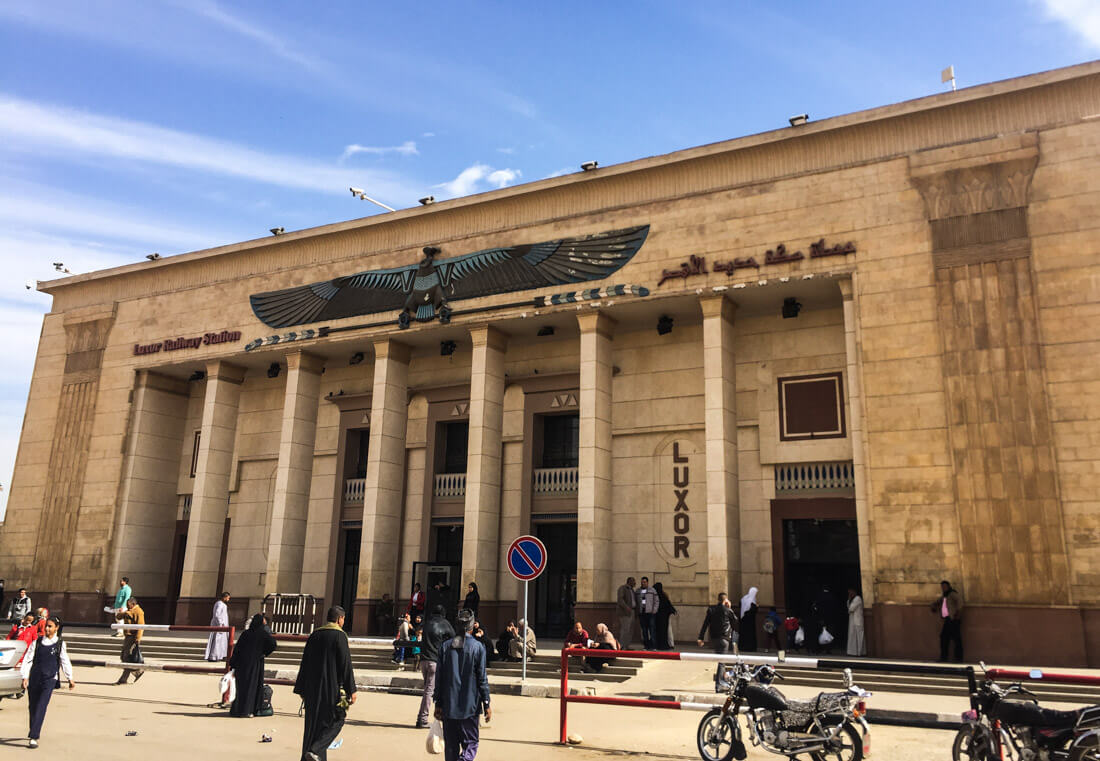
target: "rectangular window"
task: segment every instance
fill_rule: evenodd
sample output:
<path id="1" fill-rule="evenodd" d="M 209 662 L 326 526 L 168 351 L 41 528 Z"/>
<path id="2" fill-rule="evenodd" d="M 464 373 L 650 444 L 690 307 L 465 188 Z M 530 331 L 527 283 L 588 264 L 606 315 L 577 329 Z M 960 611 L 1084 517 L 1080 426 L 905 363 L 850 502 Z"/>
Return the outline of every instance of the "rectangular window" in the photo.
<path id="1" fill-rule="evenodd" d="M 780 439 L 784 441 L 841 438 L 846 436 L 843 397 L 842 374 L 838 372 L 818 375 L 778 378 L 780 431 Z"/>
<path id="2" fill-rule="evenodd" d="M 189 474 L 191 478 L 196 477 L 197 469 L 197 464 L 200 444 L 201 430 L 199 430 L 194 432 L 193 449 Z"/>
<path id="3" fill-rule="evenodd" d="M 468 447 L 468 434 L 469 426 L 468 421 L 459 421 L 444 424 L 444 462 L 443 473 L 465 473 L 467 469 Z"/>
<path id="4" fill-rule="evenodd" d="M 578 466 L 579 433 L 579 414 L 570 414 L 568 415 L 548 415 L 543 418 L 543 433 L 542 468 L 566 468 Z"/>

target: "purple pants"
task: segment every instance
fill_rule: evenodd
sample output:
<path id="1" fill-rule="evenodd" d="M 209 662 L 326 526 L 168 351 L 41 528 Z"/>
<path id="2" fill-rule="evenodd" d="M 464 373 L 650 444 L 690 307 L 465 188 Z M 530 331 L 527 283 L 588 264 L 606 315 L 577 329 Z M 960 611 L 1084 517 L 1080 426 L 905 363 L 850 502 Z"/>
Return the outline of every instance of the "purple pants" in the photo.
<path id="1" fill-rule="evenodd" d="M 472 717 L 461 719 L 443 719 L 443 724 L 445 748 L 445 761 L 473 761 L 477 753 L 479 741 L 479 714 Z"/>

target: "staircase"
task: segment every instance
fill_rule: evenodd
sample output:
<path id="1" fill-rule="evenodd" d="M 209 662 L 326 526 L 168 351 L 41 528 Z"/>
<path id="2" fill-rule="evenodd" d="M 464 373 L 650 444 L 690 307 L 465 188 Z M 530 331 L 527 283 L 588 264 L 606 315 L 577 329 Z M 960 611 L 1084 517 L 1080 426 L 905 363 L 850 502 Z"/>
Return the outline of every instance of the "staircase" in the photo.
<path id="1" fill-rule="evenodd" d="M 145 635 L 141 643 L 142 655 L 149 661 L 176 661 L 202 664 L 207 640 L 193 637 Z M 75 657 L 118 658 L 122 640 L 101 633 L 65 632 L 68 651 Z M 580 659 L 570 658 L 569 680 L 609 683 L 624 682 L 637 674 L 643 664 L 643 660 L 622 658 L 605 666 L 599 674 L 583 673 Z M 414 674 L 413 665 L 406 665 L 403 669 L 392 663 L 392 648 L 380 646 L 369 646 L 353 644 L 351 648 L 353 669 Z M 300 663 L 304 642 L 290 641 L 279 641 L 277 650 L 265 659 L 267 669 L 294 668 Z M 534 656 L 528 660 L 527 677 L 537 679 L 559 679 L 560 657 L 557 650 L 546 654 Z M 522 663 L 494 661 L 488 667 L 488 675 L 505 678 L 521 678 Z"/>

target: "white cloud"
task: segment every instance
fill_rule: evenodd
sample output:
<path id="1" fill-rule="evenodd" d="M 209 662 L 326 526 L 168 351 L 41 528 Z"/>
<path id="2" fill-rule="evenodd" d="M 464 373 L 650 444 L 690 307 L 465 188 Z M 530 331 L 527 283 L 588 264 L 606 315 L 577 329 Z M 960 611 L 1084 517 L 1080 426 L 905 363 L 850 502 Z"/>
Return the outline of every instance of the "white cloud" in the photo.
<path id="1" fill-rule="evenodd" d="M 231 142 L 188 133 L 147 123 L 52 106 L 0 95 L 0 141 L 8 149 L 26 154 L 37 153 L 69 159 L 76 157 L 96 157 L 172 166 L 200 172 L 231 176 L 289 188 L 335 193 L 346 192 L 347 186 L 368 184 L 382 199 L 407 203 L 416 197 L 416 185 L 407 184 L 395 175 L 381 170 L 365 171 L 345 169 L 322 162 L 289 155 L 265 152 Z"/>
<path id="2" fill-rule="evenodd" d="M 522 175 L 521 171 L 516 169 L 507 169 L 495 170 L 490 166 L 482 164 L 475 164 L 466 168 L 453 180 L 436 186 L 442 188 L 450 195 L 456 197 L 465 196 L 485 190 L 487 185 L 502 188 L 514 181 Z"/>
<path id="3" fill-rule="evenodd" d="M 1093 0 L 1038 0 L 1040 6 L 1044 8 L 1048 16 L 1063 23 L 1087 42 L 1093 48 L 1100 49 L 1100 4 Z"/>
<path id="4" fill-rule="evenodd" d="M 363 153 L 375 155 L 383 155 L 394 153 L 401 155 L 419 155 L 415 141 L 407 141 L 398 146 L 382 147 L 366 146 L 355 144 L 347 145 L 341 157 L 341 162 L 356 154 Z"/>
<path id="5" fill-rule="evenodd" d="M 319 59 L 309 56 L 294 49 L 286 40 L 263 28 L 229 13 L 212 0 L 188 0 L 188 2 L 173 3 L 178 7 L 194 13 L 258 43 L 276 56 L 315 72 L 319 72 L 328 68 L 328 64 Z"/>
<path id="6" fill-rule="evenodd" d="M 502 148 L 497 148 L 497 152 L 508 155 L 511 155 L 515 153 L 515 149 L 510 147 L 500 147 Z"/>
<path id="7" fill-rule="evenodd" d="M 422 137 L 427 138 L 432 138 L 436 136 L 434 132 L 424 132 L 423 134 L 422 132 Z"/>
<path id="8" fill-rule="evenodd" d="M 544 178 L 545 179 L 553 178 L 570 174 L 574 173 L 578 170 L 572 167 L 564 167 L 566 168 L 561 168 L 551 173 Z"/>

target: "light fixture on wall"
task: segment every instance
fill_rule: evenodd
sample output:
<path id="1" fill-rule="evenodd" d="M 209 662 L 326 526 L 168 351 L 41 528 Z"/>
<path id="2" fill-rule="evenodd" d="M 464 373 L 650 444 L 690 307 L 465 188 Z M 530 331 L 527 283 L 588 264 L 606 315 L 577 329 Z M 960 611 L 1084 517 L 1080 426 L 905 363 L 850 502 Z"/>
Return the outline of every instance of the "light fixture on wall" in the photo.
<path id="1" fill-rule="evenodd" d="M 189 382 L 199 381 L 205 379 L 205 371 L 201 370 L 197 370 L 188 378 Z"/>
<path id="2" fill-rule="evenodd" d="M 456 342 L 451 340 L 446 340 L 440 342 L 440 356 L 449 356 L 453 355 L 457 348 Z"/>
<path id="3" fill-rule="evenodd" d="M 273 362 L 269 367 L 267 371 L 267 376 L 273 379 L 278 377 L 281 371 L 281 365 L 277 362 Z"/>
<path id="4" fill-rule="evenodd" d="M 781 312 L 784 319 L 797 318 L 802 307 L 795 297 L 789 297 L 784 299 L 784 300 Z"/>
<path id="5" fill-rule="evenodd" d="M 549 336 L 554 335 L 555 331 L 554 327 L 550 325 L 547 325 L 542 327 L 538 330 L 536 335 L 540 337 Z"/>
<path id="6" fill-rule="evenodd" d="M 660 335 L 666 335 L 672 332 L 673 326 L 673 318 L 667 315 L 663 315 L 658 319 L 657 326 L 657 333 Z"/>
<path id="7" fill-rule="evenodd" d="M 364 354 L 361 352 L 357 352 L 353 354 L 349 360 L 349 366 L 354 366 L 359 364 L 363 362 L 364 358 Z"/>

